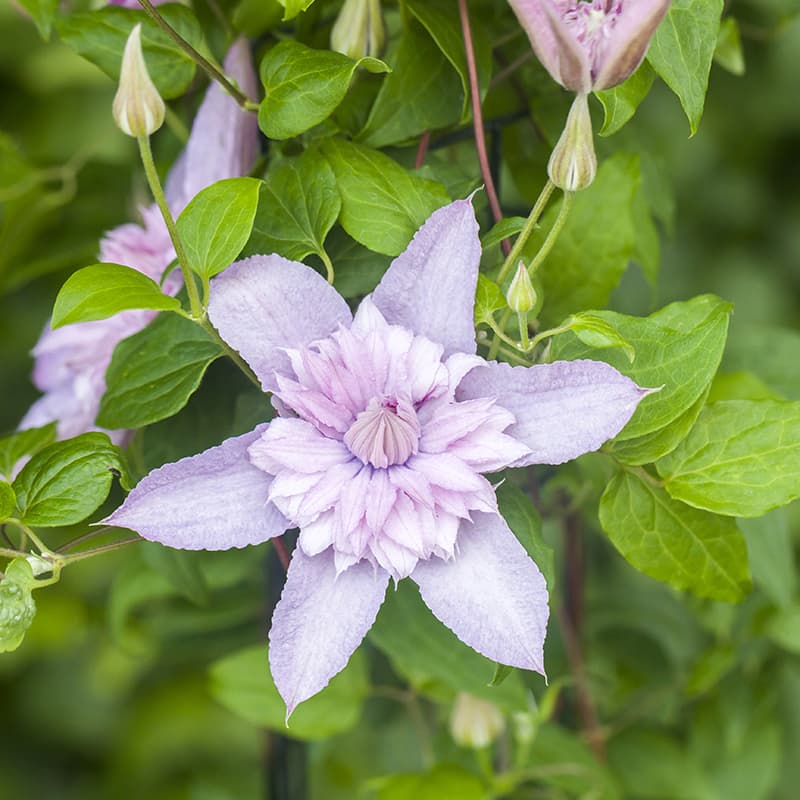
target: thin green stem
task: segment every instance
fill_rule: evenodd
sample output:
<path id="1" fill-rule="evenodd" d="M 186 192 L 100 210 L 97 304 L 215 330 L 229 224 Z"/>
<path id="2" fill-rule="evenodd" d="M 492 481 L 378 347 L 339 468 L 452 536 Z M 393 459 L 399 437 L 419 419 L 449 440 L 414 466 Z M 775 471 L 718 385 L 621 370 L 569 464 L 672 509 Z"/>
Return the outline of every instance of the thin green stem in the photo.
<path id="1" fill-rule="evenodd" d="M 196 284 L 189 265 L 188 259 L 179 235 L 160 182 L 152 154 L 149 137 L 143 136 L 137 138 L 146 177 L 152 193 L 161 213 L 169 233 L 182 272 L 188 295 L 192 316 L 199 321 L 203 316 L 203 308 Z"/>
<path id="2" fill-rule="evenodd" d="M 527 352 L 529 348 L 529 338 L 528 327 L 527 312 L 517 312 L 518 321 L 520 338 L 520 347 L 522 350 Z"/>
<path id="3" fill-rule="evenodd" d="M 334 268 L 331 260 L 324 248 L 320 248 L 318 254 L 325 265 L 328 283 L 332 285 L 334 282 Z"/>
<path id="4" fill-rule="evenodd" d="M 127 545 L 144 541 L 145 540 L 138 536 L 134 538 L 130 538 L 76 553 L 72 554 L 59 554 L 59 562 L 63 566 L 110 552 L 121 548 Z"/>
<path id="5" fill-rule="evenodd" d="M 25 524 L 21 520 L 14 518 L 9 518 L 6 522 L 14 525 L 22 531 L 24 535 L 31 539 L 34 544 L 41 553 L 50 553 L 51 551 L 43 541 Z"/>
<path id="6" fill-rule="evenodd" d="M 26 558 L 28 553 L 15 550 L 2 547 L 4 548 L 0 548 L 0 557 L 9 558 L 7 559 Z"/>
<path id="7" fill-rule="evenodd" d="M 571 330 L 571 325 L 566 325 L 543 331 L 536 335 L 531 341 L 529 347 L 532 350 L 543 340 L 564 332 Z"/>
<path id="8" fill-rule="evenodd" d="M 511 251 L 508 255 L 497 276 L 497 283 L 501 285 L 511 269 L 515 267 L 522 251 L 546 206 L 555 187 L 549 179 L 536 201 L 524 226 L 517 238 Z"/>
<path id="9" fill-rule="evenodd" d="M 564 192 L 562 203 L 555 221 L 548 233 L 540 249 L 528 266 L 528 273 L 532 277 L 537 269 L 549 254 L 566 222 L 571 205 L 574 193 L 570 192 Z"/>
<path id="10" fill-rule="evenodd" d="M 104 527 L 94 529 L 63 544 L 56 548 L 54 552 L 58 554 L 64 553 L 69 550 L 85 542 L 97 537 L 105 535 L 116 529 L 109 526 L 102 526 Z"/>
<path id="11" fill-rule="evenodd" d="M 492 318 L 487 321 L 495 336 L 495 341 L 502 341 L 514 348 L 519 349 L 518 343 L 504 333 L 501 326 L 499 326 Z M 507 322 L 507 318 L 503 322 Z"/>
<path id="12" fill-rule="evenodd" d="M 219 334 L 205 315 L 200 319 L 195 321 L 201 325 L 223 349 L 228 357 L 233 361 L 246 376 L 260 391 L 264 391 L 260 381 L 253 371 L 236 350 L 232 348 L 221 338 Z"/>
<path id="13" fill-rule="evenodd" d="M 206 72 L 211 79 L 219 83 L 236 101 L 243 109 L 257 112 L 259 105 L 233 84 L 221 70 L 202 55 L 188 42 L 162 17 L 149 0 L 139 0 L 140 5 L 147 14 L 198 66 Z"/>

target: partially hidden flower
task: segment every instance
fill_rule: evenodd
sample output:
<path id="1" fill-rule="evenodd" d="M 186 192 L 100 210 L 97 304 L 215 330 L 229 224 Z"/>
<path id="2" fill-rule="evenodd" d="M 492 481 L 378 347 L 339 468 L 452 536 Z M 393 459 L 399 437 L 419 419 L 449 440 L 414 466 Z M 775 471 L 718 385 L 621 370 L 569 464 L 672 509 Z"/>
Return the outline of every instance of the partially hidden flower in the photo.
<path id="1" fill-rule="evenodd" d="M 508 0 L 528 36 L 534 51 L 542 64 L 556 81 L 569 90 L 579 93 L 608 89 L 623 82 L 642 63 L 651 38 L 669 6 L 669 0 L 552 0 Z"/>
<path id="2" fill-rule="evenodd" d="M 154 317 L 155 312 L 130 309 L 104 320 L 75 324 L 52 330 L 46 327 L 33 351 L 34 358 L 33 383 L 44 394 L 30 408 L 20 424 L 21 429 L 41 426 L 54 421 L 58 422 L 58 438 L 65 439 L 97 428 L 95 421 L 105 386 L 105 373 L 118 342 L 142 329 Z M 166 196 L 173 214 L 177 215 L 197 192 L 218 180 L 247 174 L 255 161 L 257 149 L 257 122 L 254 115 L 244 111 L 215 83 L 210 88 L 196 116 L 188 142 L 167 179 Z M 99 260 L 133 267 L 158 282 L 176 256 L 165 224 L 156 205 L 141 209 L 142 224 L 126 224 L 109 231 L 100 243 Z M 232 46 L 225 61 L 226 71 L 238 80 L 246 91 L 255 93 L 256 81 L 247 44 L 242 38 Z M 174 295 L 181 287 L 180 273 L 174 272 L 165 280 L 164 291 Z M 128 430 L 107 431 L 115 443 L 123 443 L 128 438 Z"/>
<path id="3" fill-rule="evenodd" d="M 341 53 L 355 60 L 368 56 L 377 57 L 381 55 L 385 40 L 385 31 L 381 5 L 381 0 L 345 0 L 331 31 L 331 49 Z"/>
<path id="4" fill-rule="evenodd" d="M 163 124 L 165 116 L 165 105 L 149 74 L 144 58 L 141 42 L 141 24 L 136 24 L 131 32 L 126 42 L 122 60 L 119 84 L 112 106 L 113 117 L 118 127 L 126 134 L 133 137 L 149 136 L 156 132 Z"/>
<path id="5" fill-rule="evenodd" d="M 465 692 L 460 692 L 456 697 L 450 717 L 450 729 L 451 735 L 456 743 L 463 747 L 478 749 L 489 747 L 505 729 L 505 720 L 501 711 L 495 704 Z"/>
<path id="6" fill-rule="evenodd" d="M 234 264 L 212 282 L 208 315 L 222 337 L 243 356 L 272 398 L 280 417 L 199 454 L 161 467 L 144 478 L 105 523 L 137 530 L 143 537 L 177 548 L 219 550 L 263 542 L 295 526 L 300 529 L 283 592 L 272 617 L 269 657 L 273 678 L 290 714 L 298 704 L 320 691 L 345 665 L 373 623 L 390 581 L 411 577 L 431 611 L 465 643 L 492 660 L 543 673 L 543 646 L 548 615 L 547 592 L 543 576 L 498 512 L 494 486 L 483 474 L 535 463 L 558 464 L 595 449 L 623 427 L 646 392 L 607 364 L 584 360 L 520 367 L 484 360 L 476 354 L 473 309 L 480 255 L 478 228 L 470 201 L 457 201 L 435 212 L 353 315 L 342 297 L 314 270 L 276 255 L 254 256 Z"/>

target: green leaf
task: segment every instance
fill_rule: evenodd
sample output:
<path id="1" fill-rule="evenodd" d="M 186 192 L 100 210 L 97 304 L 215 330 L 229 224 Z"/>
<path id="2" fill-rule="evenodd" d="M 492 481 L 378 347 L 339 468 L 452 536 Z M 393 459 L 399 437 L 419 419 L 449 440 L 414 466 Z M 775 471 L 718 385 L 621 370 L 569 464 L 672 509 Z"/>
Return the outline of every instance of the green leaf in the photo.
<path id="1" fill-rule="evenodd" d="M 715 403 L 704 408 L 690 433 L 674 451 L 657 462 L 656 466 L 671 496 L 695 507 L 730 516 L 757 517 L 800 496 L 800 402 L 731 400 Z"/>
<path id="2" fill-rule="evenodd" d="M 761 517 L 753 519 L 743 519 L 738 522 L 747 543 L 748 555 L 754 583 L 776 606 L 783 609 L 790 608 L 797 590 L 797 575 L 792 536 L 785 509 L 777 509 Z"/>
<path id="3" fill-rule="evenodd" d="M 399 774 L 375 781 L 380 787 L 377 796 L 378 800 L 486 800 L 487 794 L 482 781 L 475 775 L 458 766 L 448 765 L 438 765 L 429 772 Z"/>
<path id="4" fill-rule="evenodd" d="M 463 104 L 460 122 L 467 122 L 470 117 L 470 80 L 462 32 L 458 17 L 447 0 L 408 0 L 407 7 L 416 19 L 424 26 L 443 54 L 457 72 L 461 80 Z M 488 90 L 492 71 L 492 51 L 491 42 L 486 29 L 479 25 L 472 25 L 472 35 L 478 82 L 482 99 Z"/>
<path id="5" fill-rule="evenodd" d="M 14 559 L 5 569 L 5 576 L 0 582 L 0 653 L 16 650 L 20 645 L 36 614 L 36 605 L 31 593 L 31 587 L 36 583 L 30 565 L 25 559 Z"/>
<path id="6" fill-rule="evenodd" d="M 492 663 L 465 645 L 433 616 L 410 581 L 402 581 L 395 592 L 390 591 L 369 634 L 369 638 L 390 660 L 393 666 L 417 688 L 439 696 L 445 686 L 448 698 L 461 690 L 495 703 L 509 712 L 527 708 L 526 691 L 517 673 L 512 675 L 499 686 L 489 687 L 494 670 Z"/>
<path id="7" fill-rule="evenodd" d="M 659 26 L 650 44 L 647 59 L 658 74 L 678 97 L 690 123 L 691 135 L 696 133 L 703 111 L 710 69 L 717 42 L 724 0 L 673 0 L 665 17 Z"/>
<path id="8" fill-rule="evenodd" d="M 247 242 L 252 229 L 258 204 L 261 181 L 251 178 L 244 177 L 220 180 L 198 193 L 185 208 L 176 222 L 178 233 L 184 245 L 190 268 L 207 279 L 224 270 L 235 260 Z"/>
<path id="9" fill-rule="evenodd" d="M 0 481 L 0 524 L 13 515 L 16 504 L 16 495 L 11 485 L 5 481 Z"/>
<path id="10" fill-rule="evenodd" d="M 703 295 L 686 302 L 673 303 L 646 318 L 638 318 L 607 311 L 592 312 L 611 324 L 635 349 L 636 357 L 632 365 L 619 350 L 596 350 L 576 341 L 570 334 L 553 337 L 551 349 L 551 359 L 565 359 L 591 358 L 607 362 L 645 388 L 663 388 L 642 400 L 631 420 L 614 441 L 626 441 L 651 434 L 664 428 L 690 409 L 707 390 L 719 364 L 725 344 L 731 305 L 712 295 Z"/>
<path id="11" fill-rule="evenodd" d="M 333 51 L 315 50 L 290 39 L 278 44 L 267 53 L 261 63 L 260 73 L 266 96 L 260 105 L 258 114 L 259 126 L 269 139 L 286 139 L 299 135 L 327 118 L 344 98 L 356 68 L 361 65 L 370 72 L 379 73 L 389 71 L 388 66 L 377 59 L 366 57 L 356 61 Z"/>
<path id="12" fill-rule="evenodd" d="M 630 362 L 634 361 L 636 353 L 634 347 L 606 320 L 592 312 L 581 312 L 568 318 L 564 323 L 577 337 L 580 341 L 596 349 L 621 348 Z"/>
<path id="13" fill-rule="evenodd" d="M 550 325 L 578 310 L 601 307 L 607 303 L 611 292 L 620 280 L 634 254 L 636 239 L 633 218 L 634 199 L 640 183 L 639 162 L 638 157 L 620 153 L 602 163 L 592 186 L 575 194 L 566 222 L 549 255 L 537 272 L 542 282 L 545 302 L 540 316 L 545 325 Z M 558 214 L 559 206 L 557 202 L 545 213 L 540 228 L 535 231 L 524 250 L 523 258 L 527 264 L 541 247 Z"/>
<path id="14" fill-rule="evenodd" d="M 377 148 L 406 141 L 428 130 L 435 130 L 458 123 L 463 109 L 463 96 L 458 77 L 447 60 L 443 59 L 438 47 L 426 32 L 417 25 L 409 25 L 390 59 L 392 71 L 383 82 L 365 125 L 357 139 L 364 144 Z"/>
<path id="15" fill-rule="evenodd" d="M 23 457 L 32 455 L 51 443 L 55 440 L 57 427 L 55 421 L 42 427 L 23 430 L 0 439 L 0 474 L 9 480 L 13 479 L 16 465 Z"/>
<path id="16" fill-rule="evenodd" d="M 192 551 L 180 550 L 164 546 L 154 542 L 145 542 L 139 548 L 139 552 L 144 562 L 156 572 L 165 578 L 176 591 L 196 605 L 207 605 L 210 597 L 209 589 L 203 573 L 199 565 L 202 554 Z"/>
<path id="17" fill-rule="evenodd" d="M 520 489 L 507 480 L 497 488 L 496 493 L 500 512 L 517 538 L 543 574 L 548 588 L 552 593 L 555 583 L 554 550 L 543 540 L 541 517 L 529 497 Z"/>
<path id="18" fill-rule="evenodd" d="M 325 689 L 300 705 L 290 718 L 287 729 L 285 721 L 286 707 L 275 686 L 269 670 L 267 645 L 263 644 L 241 650 L 213 664 L 210 671 L 211 693 L 226 708 L 249 722 L 277 731 L 284 736 L 304 740 L 324 739 L 352 728 L 359 719 L 363 703 L 368 691 L 366 667 L 362 654 L 356 652 L 345 669 L 333 678 Z"/>
<path id="19" fill-rule="evenodd" d="M 723 400 L 780 400 L 785 399 L 778 393 L 770 389 L 762 380 L 752 373 L 747 371 L 740 371 L 732 373 L 717 373 L 711 385 L 708 397 L 708 402 L 713 403 Z"/>
<path id="20" fill-rule="evenodd" d="M 20 5 L 28 11 L 33 19 L 41 36 L 45 40 L 49 40 L 53 20 L 55 17 L 58 6 L 58 0 L 19 0 Z"/>
<path id="21" fill-rule="evenodd" d="M 494 313 L 507 308 L 507 301 L 500 287 L 493 281 L 479 272 L 476 293 L 474 309 L 474 318 L 476 326 L 483 323 L 491 325 Z"/>
<path id="22" fill-rule="evenodd" d="M 646 60 L 630 77 L 621 84 L 610 89 L 596 92 L 596 96 L 603 106 L 605 115 L 603 124 L 599 132 L 600 136 L 610 136 L 620 130 L 634 115 L 638 107 L 648 94 L 653 84 L 655 77 L 655 73 Z"/>
<path id="23" fill-rule="evenodd" d="M 284 7 L 285 11 L 283 19 L 285 21 L 292 19 L 311 6 L 314 0 L 277 0 Z"/>
<path id="24" fill-rule="evenodd" d="M 195 62 L 142 11 L 110 6 L 95 11 L 74 13 L 60 19 L 56 26 L 60 37 L 71 48 L 101 69 L 114 80 L 118 82 L 122 55 L 127 39 L 133 27 L 138 23 L 142 23 L 142 46 L 149 73 L 160 94 L 166 99 L 177 97 L 187 89 L 195 75 Z M 159 13 L 183 38 L 200 51 L 204 50 L 202 30 L 192 10 L 175 2 L 158 7 Z"/>
<path id="25" fill-rule="evenodd" d="M 108 496 L 114 474 L 126 475 L 126 467 L 121 450 L 112 443 L 105 433 L 92 432 L 64 441 L 54 443 L 35 454 L 23 468 L 13 484 L 22 521 L 31 526 L 49 527 L 70 525 L 82 521 L 97 509 Z"/>
<path id="26" fill-rule="evenodd" d="M 146 275 L 134 268 L 112 263 L 100 263 L 77 270 L 69 277 L 57 295 L 53 309 L 51 325 L 53 329 L 69 324 L 105 319 L 123 310 L 134 309 L 167 310 L 176 311 L 182 307 L 177 298 L 164 294 L 158 284 Z"/>
<path id="27" fill-rule="evenodd" d="M 496 687 L 503 683 L 514 671 L 514 667 L 498 663 L 495 666 L 495 672 L 489 684 L 490 687 Z"/>
<path id="28" fill-rule="evenodd" d="M 649 464 L 670 453 L 688 434 L 705 404 L 708 396 L 707 389 L 690 408 L 667 425 L 659 430 L 636 438 L 623 441 L 614 441 L 611 446 L 611 451 L 614 457 L 625 464 L 638 465 Z"/>
<path id="29" fill-rule="evenodd" d="M 746 545 L 743 536 L 732 519 L 697 510 L 672 499 L 664 490 L 626 471 L 616 474 L 601 498 L 599 519 L 602 527 L 614 545 L 631 565 L 642 572 L 681 590 L 687 590 L 701 597 L 734 602 L 741 600 L 750 587 Z"/>
<path id="30" fill-rule="evenodd" d="M 341 208 L 341 201 L 333 171 L 328 162 L 316 149 L 308 149 L 301 156 L 283 161 L 270 171 L 265 182 L 261 184 L 261 191 L 251 237 L 245 249 L 245 255 L 276 253 L 293 260 L 301 260 L 312 253 L 323 254 L 326 236 L 335 223 Z"/>
<path id="31" fill-rule="evenodd" d="M 240 0 L 233 13 L 232 23 L 237 30 L 251 38 L 255 38 L 279 25 L 285 11 L 277 0 Z"/>
<path id="32" fill-rule="evenodd" d="M 371 250 L 391 256 L 399 255 L 406 247 L 416 231 L 435 210 L 450 201 L 441 184 L 413 176 L 389 157 L 375 150 L 340 139 L 325 139 L 321 146 L 324 154 L 334 171 L 342 200 L 340 223 L 350 236 Z"/>
<path id="33" fill-rule="evenodd" d="M 714 56 L 714 60 L 727 71 L 737 76 L 742 76 L 745 72 L 745 63 L 739 26 L 737 20 L 731 17 L 726 17 L 721 21 Z"/>
<path id="34" fill-rule="evenodd" d="M 790 328 L 768 325 L 747 325 L 742 327 L 736 326 L 731 330 L 730 345 L 726 351 L 723 363 L 724 368 L 730 371 L 749 370 L 765 381 L 767 385 L 789 399 L 800 400 L 800 332 Z"/>
<path id="35" fill-rule="evenodd" d="M 116 347 L 106 374 L 106 391 L 102 399 L 96 423 L 110 430 L 141 427 L 171 416 L 185 406 L 189 398 L 199 385 L 205 371 L 212 362 L 223 354 L 219 345 L 196 323 L 176 315 L 162 315 L 141 331 L 121 341 Z"/>
<path id="36" fill-rule="evenodd" d="M 481 246 L 483 251 L 500 244 L 503 239 L 509 238 L 515 236 L 521 232 L 527 223 L 527 219 L 523 217 L 514 216 L 512 217 L 506 217 L 494 225 L 485 235 L 481 237 Z"/>

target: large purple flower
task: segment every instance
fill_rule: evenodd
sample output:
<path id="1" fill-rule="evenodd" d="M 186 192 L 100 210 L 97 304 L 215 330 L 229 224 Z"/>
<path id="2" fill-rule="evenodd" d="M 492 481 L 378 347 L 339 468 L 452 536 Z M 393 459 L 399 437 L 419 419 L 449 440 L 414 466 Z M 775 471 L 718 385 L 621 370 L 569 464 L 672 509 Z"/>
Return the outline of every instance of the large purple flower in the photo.
<path id="1" fill-rule="evenodd" d="M 508 0 L 527 34 L 538 58 L 554 79 L 567 89 L 580 93 L 606 89 L 621 83 L 639 66 L 645 55 L 650 40 L 669 6 L 670 0 Z"/>
<path id="2" fill-rule="evenodd" d="M 590 361 L 562 362 L 525 368 L 485 361 L 476 355 L 473 309 L 480 253 L 477 225 L 470 201 L 458 201 L 434 213 L 353 316 L 344 300 L 313 269 L 277 256 L 255 256 L 235 264 L 212 283 L 209 316 L 223 338 L 238 350 L 274 398 L 279 418 L 193 457 L 161 467 L 145 477 L 107 522 L 136 530 L 146 538 L 186 549 L 224 549 L 262 542 L 293 526 L 301 528 L 282 596 L 273 614 L 269 654 L 273 677 L 290 713 L 341 670 L 374 621 L 390 578 L 412 577 L 432 612 L 475 650 L 498 662 L 543 672 L 543 648 L 548 612 L 543 576 L 497 512 L 494 487 L 482 474 L 534 463 L 558 464 L 595 448 L 622 429 L 645 392 L 608 365 Z"/>
<path id="3" fill-rule="evenodd" d="M 134 310 L 122 312 L 108 319 L 71 325 L 53 331 L 47 325 L 33 351 L 35 359 L 33 382 L 44 395 L 32 405 L 20 424 L 21 428 L 37 427 L 57 420 L 59 438 L 68 438 L 96 428 L 95 420 L 105 387 L 105 373 L 117 343 L 140 330 L 153 318 L 155 312 Z M 172 170 L 166 184 L 167 201 L 176 216 L 197 192 L 218 180 L 247 174 L 255 161 L 257 146 L 257 123 L 255 115 L 241 110 L 235 101 L 215 83 L 209 89 L 195 119 L 188 143 Z M 101 240 L 99 260 L 133 267 L 159 282 L 175 255 L 165 224 L 156 205 L 141 209 L 142 224 L 126 224 L 112 230 Z M 248 93 L 255 93 L 256 80 L 247 43 L 241 38 L 231 48 L 225 62 L 226 71 L 238 80 Z M 174 295 L 181 287 L 180 274 L 176 271 L 165 282 L 164 290 Z M 125 442 L 128 431 L 108 431 L 116 443 Z"/>

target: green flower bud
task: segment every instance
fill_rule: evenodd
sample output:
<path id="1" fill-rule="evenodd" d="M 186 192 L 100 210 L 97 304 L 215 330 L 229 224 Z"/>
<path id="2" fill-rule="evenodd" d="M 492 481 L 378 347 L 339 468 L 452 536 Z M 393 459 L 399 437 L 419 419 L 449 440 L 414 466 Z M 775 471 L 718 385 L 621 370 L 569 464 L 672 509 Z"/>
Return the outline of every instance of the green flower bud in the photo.
<path id="1" fill-rule="evenodd" d="M 355 60 L 368 56 L 379 57 L 384 47 L 385 33 L 380 0 L 346 0 L 331 31 L 331 48 Z"/>
<path id="2" fill-rule="evenodd" d="M 506 294 L 508 306 L 516 313 L 526 313 L 532 310 L 536 305 L 538 299 L 538 295 L 525 266 L 521 259 L 518 264 L 518 268 Z"/>
<path id="3" fill-rule="evenodd" d="M 17 649 L 22 641 L 35 616 L 36 606 L 31 594 L 31 588 L 35 581 L 29 564 L 23 559 L 16 559 L 7 566 L 5 576 L 0 582 L 0 652 L 8 652 Z"/>
<path id="4" fill-rule="evenodd" d="M 129 35 L 123 54 L 119 85 L 112 107 L 114 119 L 118 127 L 126 134 L 133 137 L 149 136 L 162 126 L 165 116 L 165 105 L 149 75 L 141 47 L 141 24 L 137 24 Z"/>
<path id="5" fill-rule="evenodd" d="M 593 182 L 597 169 L 597 161 L 594 148 L 592 127 L 588 104 L 588 94 L 579 93 L 575 98 L 569 113 L 564 130 L 551 155 L 548 165 L 548 174 L 552 182 L 560 189 L 571 192 L 586 188 Z"/>
<path id="6" fill-rule="evenodd" d="M 497 706 L 467 693 L 458 693 L 450 718 L 450 732 L 455 742 L 461 746 L 478 749 L 489 746 L 505 728 L 505 720 Z"/>

